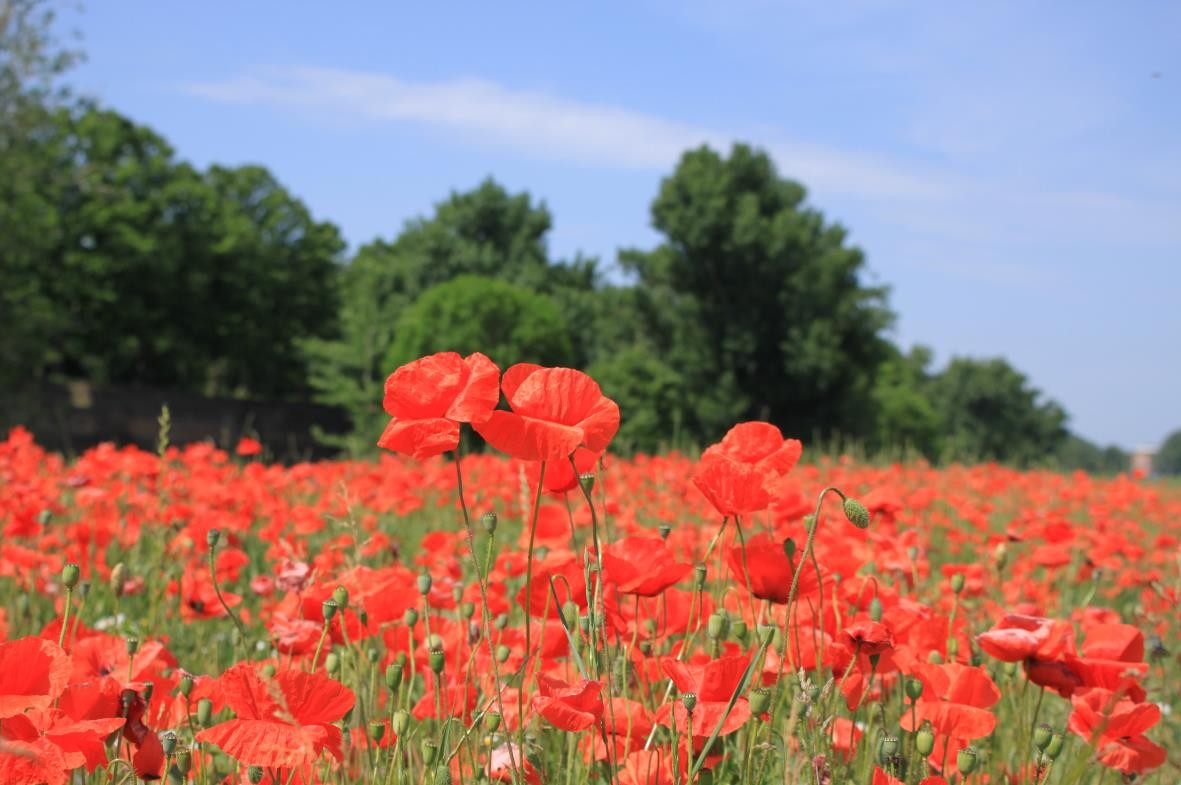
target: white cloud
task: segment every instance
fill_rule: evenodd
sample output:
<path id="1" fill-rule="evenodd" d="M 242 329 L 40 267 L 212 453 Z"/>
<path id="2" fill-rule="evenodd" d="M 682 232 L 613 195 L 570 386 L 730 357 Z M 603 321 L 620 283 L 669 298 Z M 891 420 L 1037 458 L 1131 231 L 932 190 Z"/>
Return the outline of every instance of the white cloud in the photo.
<path id="1" fill-rule="evenodd" d="M 927 199 L 945 196 L 953 190 L 950 183 L 938 174 L 895 163 L 875 155 L 803 142 L 781 135 L 699 127 L 624 108 L 575 101 L 541 92 L 512 89 L 487 80 L 465 79 L 431 83 L 411 82 L 382 74 L 323 68 L 298 67 L 262 70 L 223 81 L 186 85 L 185 91 L 213 101 L 335 111 L 338 117 L 387 122 L 409 122 L 456 132 L 483 143 L 492 142 L 530 156 L 593 165 L 635 169 L 668 170 L 684 150 L 706 143 L 724 150 L 736 139 L 747 140 L 767 149 L 785 174 L 803 181 L 823 194 L 874 198 Z"/>

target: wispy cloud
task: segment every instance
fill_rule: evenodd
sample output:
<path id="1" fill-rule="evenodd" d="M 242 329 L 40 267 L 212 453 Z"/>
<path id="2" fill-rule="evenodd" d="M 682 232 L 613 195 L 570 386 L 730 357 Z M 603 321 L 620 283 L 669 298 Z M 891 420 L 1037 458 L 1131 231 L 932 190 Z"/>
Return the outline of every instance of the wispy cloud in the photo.
<path id="1" fill-rule="evenodd" d="M 296 67 L 264 69 L 222 81 L 190 84 L 183 88 L 190 94 L 220 102 L 334 111 L 336 117 L 385 122 L 413 123 L 458 133 L 478 142 L 498 144 L 529 156 L 593 165 L 635 169 L 668 170 L 684 150 L 703 144 L 725 149 L 735 139 L 750 140 L 769 151 L 783 171 L 826 194 L 874 198 L 925 199 L 944 197 L 953 190 L 951 183 L 941 175 L 861 151 L 840 149 L 793 139 L 783 134 L 700 127 L 621 107 L 581 102 L 542 92 L 510 88 L 487 80 L 465 79 L 436 82 L 411 82 L 383 74 L 324 68 Z"/>

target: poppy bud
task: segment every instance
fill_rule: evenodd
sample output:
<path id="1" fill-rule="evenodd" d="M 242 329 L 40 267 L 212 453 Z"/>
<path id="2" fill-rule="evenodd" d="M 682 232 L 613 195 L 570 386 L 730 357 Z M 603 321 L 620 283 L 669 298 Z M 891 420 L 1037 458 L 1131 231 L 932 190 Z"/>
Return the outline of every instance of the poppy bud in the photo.
<path id="1" fill-rule="evenodd" d="M 511 650 L 506 644 L 500 644 L 496 650 L 496 658 L 499 664 L 505 663 L 511 654 Z"/>
<path id="2" fill-rule="evenodd" d="M 651 641 L 644 639 L 639 642 L 639 647 L 641 652 L 646 656 L 650 656 L 653 649 Z"/>
<path id="3" fill-rule="evenodd" d="M 419 614 L 415 608 L 407 608 L 403 616 L 403 622 L 408 626 L 413 627 L 417 622 L 419 618 Z"/>
<path id="4" fill-rule="evenodd" d="M 409 713 L 403 709 L 399 709 L 393 715 L 391 723 L 394 732 L 399 736 L 404 736 L 409 727 L 410 719 Z"/>
<path id="5" fill-rule="evenodd" d="M 262 667 L 262 673 L 265 678 L 273 678 L 277 670 L 276 666 L 272 663 L 268 663 Z"/>
<path id="6" fill-rule="evenodd" d="M 750 709 L 752 713 L 758 715 L 766 712 L 770 705 L 771 695 L 769 691 L 763 688 L 752 690 L 748 697 Z"/>
<path id="7" fill-rule="evenodd" d="M 335 600 L 331 599 L 324 600 L 321 606 L 323 619 L 326 624 L 330 623 L 336 614 L 339 607 Z"/>
<path id="8" fill-rule="evenodd" d="M 174 758 L 174 764 L 178 772 L 181 774 L 182 780 L 186 779 L 191 769 L 191 751 L 186 747 L 182 747 L 176 751 Z"/>
<path id="9" fill-rule="evenodd" d="M 789 537 L 783 541 L 782 546 L 785 554 L 790 562 L 794 562 L 794 557 L 797 550 L 797 546 L 793 538 Z"/>
<path id="10" fill-rule="evenodd" d="M 1034 729 L 1033 736 L 1033 745 L 1040 751 L 1045 751 L 1051 740 L 1053 735 L 1053 729 L 1047 724 L 1041 723 Z"/>
<path id="11" fill-rule="evenodd" d="M 878 745 L 877 754 L 878 762 L 883 765 L 887 765 L 898 753 L 901 747 L 899 739 L 895 736 L 885 736 L 880 739 Z"/>
<path id="12" fill-rule="evenodd" d="M 475 608 L 475 603 L 468 601 L 461 604 L 461 614 L 464 619 L 470 619 L 474 616 Z"/>
<path id="13" fill-rule="evenodd" d="M 729 621 L 728 617 L 720 613 L 714 613 L 710 615 L 707 625 L 707 634 L 710 639 L 716 641 L 725 638 L 729 629 Z"/>
<path id="14" fill-rule="evenodd" d="M 341 663 L 339 655 L 335 652 L 331 652 L 325 657 L 324 664 L 326 672 L 330 675 L 334 675 L 339 671 Z"/>
<path id="15" fill-rule="evenodd" d="M 954 661 L 958 654 L 958 640 L 954 637 L 947 640 L 947 651 L 949 660 Z"/>
<path id="16" fill-rule="evenodd" d="M 385 671 L 385 683 L 388 689 L 392 691 L 397 690 L 401 683 L 403 678 L 403 665 L 396 663 L 388 665 Z"/>
<path id="17" fill-rule="evenodd" d="M 507 614 L 501 613 L 494 619 L 494 625 L 497 630 L 502 631 L 506 628 L 509 622 L 509 618 Z"/>
<path id="18" fill-rule="evenodd" d="M 490 733 L 495 733 L 501 725 L 502 717 L 498 712 L 489 712 L 485 717 L 485 725 Z"/>
<path id="19" fill-rule="evenodd" d="M 496 531 L 498 524 L 498 517 L 496 512 L 487 512 L 482 515 L 480 521 L 482 529 L 490 535 Z"/>
<path id="20" fill-rule="evenodd" d="M 417 578 L 417 589 L 421 595 L 426 596 L 430 592 L 432 585 L 432 578 L 429 573 L 423 572 Z"/>
<path id="21" fill-rule="evenodd" d="M 384 737 L 386 728 L 384 723 L 380 721 L 375 720 L 370 722 L 369 727 L 369 736 L 376 742 L 380 742 Z"/>
<path id="22" fill-rule="evenodd" d="M 661 538 L 666 541 L 672 529 L 671 525 L 666 522 L 661 522 L 658 527 L 658 531 Z"/>
<path id="23" fill-rule="evenodd" d="M 1064 738 L 1062 734 L 1054 733 L 1044 752 L 1047 757 L 1051 760 L 1056 760 L 1063 750 L 1064 744 Z"/>
<path id="24" fill-rule="evenodd" d="M 421 745 L 422 754 L 425 765 L 430 766 L 434 765 L 438 751 L 438 745 L 433 741 L 428 739 L 423 741 Z"/>
<path id="25" fill-rule="evenodd" d="M 42 509 L 38 514 L 37 518 L 38 522 L 41 526 L 48 526 L 52 520 L 53 514 L 51 510 L 47 509 Z"/>
<path id="26" fill-rule="evenodd" d="M 260 785 L 262 782 L 265 774 L 264 767 L 257 765 L 253 765 L 248 768 L 248 781 L 254 785 Z"/>
<path id="27" fill-rule="evenodd" d="M 150 703 L 154 692 L 155 681 L 147 681 L 144 685 L 142 696 L 145 703 Z"/>
<path id="28" fill-rule="evenodd" d="M 457 603 L 461 600 L 463 592 L 462 586 L 457 583 L 452 588 L 452 596 L 453 600 Z"/>
<path id="29" fill-rule="evenodd" d="M 452 775 L 449 767 L 441 766 L 435 770 L 434 778 L 433 779 L 434 785 L 452 785 Z"/>
<path id="30" fill-rule="evenodd" d="M 350 595 L 347 589 L 342 586 L 337 586 L 333 592 L 332 597 L 339 609 L 343 610 L 348 608 Z"/>
<path id="31" fill-rule="evenodd" d="M 568 601 L 562 605 L 561 615 L 567 629 L 573 629 L 578 625 L 579 609 L 577 604 L 572 601 Z"/>
<path id="32" fill-rule="evenodd" d="M 740 619 L 734 622 L 731 627 L 731 631 L 735 639 L 741 642 L 745 642 L 749 631 L 746 622 Z"/>
<path id="33" fill-rule="evenodd" d="M 586 494 L 589 495 L 593 490 L 595 482 L 595 475 L 592 473 L 584 473 L 579 475 L 579 482 Z"/>
<path id="34" fill-rule="evenodd" d="M 962 776 L 966 776 L 972 773 L 977 767 L 977 754 L 974 748 L 968 747 L 958 752 L 956 760 L 957 770 Z"/>
<path id="35" fill-rule="evenodd" d="M 1164 645 L 1163 640 L 1160 635 L 1154 635 L 1149 638 L 1147 646 L 1150 660 L 1156 661 L 1165 659 L 1169 653 Z"/>
<path id="36" fill-rule="evenodd" d="M 437 633 L 433 633 L 426 639 L 426 645 L 428 649 L 441 649 L 445 647 L 445 642 L 441 635 Z"/>
<path id="37" fill-rule="evenodd" d="M 923 682 L 918 679 L 911 678 L 906 681 L 905 687 L 907 696 L 911 698 L 912 701 L 916 701 L 922 696 L 924 689 Z"/>
<path id="38" fill-rule="evenodd" d="M 867 528 L 870 523 L 870 517 L 867 509 L 860 501 L 850 498 L 846 498 L 843 505 L 845 514 L 848 521 L 858 528 L 863 529 Z"/>
<path id="39" fill-rule="evenodd" d="M 932 664 L 940 664 L 943 662 L 943 658 L 941 654 L 936 650 L 931 650 L 928 655 L 928 662 Z"/>
<path id="40" fill-rule="evenodd" d="M 429 666 L 431 671 L 437 675 L 441 673 L 445 666 L 445 655 L 443 650 L 438 648 L 432 648 L 429 653 Z"/>
<path id="41" fill-rule="evenodd" d="M 1012 677 L 1016 676 L 1019 667 L 1017 663 L 1013 662 L 1005 662 L 1002 666 L 1002 670 L 1006 676 Z"/>
<path id="42" fill-rule="evenodd" d="M 169 756 L 176 750 L 177 738 L 175 732 L 169 731 L 161 735 L 160 739 L 162 750 L 165 755 Z"/>
<path id="43" fill-rule="evenodd" d="M 950 579 L 950 585 L 954 593 L 958 595 L 963 591 L 965 584 L 965 579 L 963 573 L 954 573 Z"/>
<path id="44" fill-rule="evenodd" d="M 377 664 L 381 658 L 381 651 L 375 647 L 369 647 L 366 651 L 366 656 L 371 664 Z"/>
<path id="45" fill-rule="evenodd" d="M 67 563 L 63 568 L 61 574 L 61 582 L 67 589 L 72 591 L 78 583 L 80 576 L 80 570 L 77 564 L 73 563 Z"/>
<path id="46" fill-rule="evenodd" d="M 221 533 L 219 529 L 213 528 L 208 531 L 206 537 L 207 545 L 211 551 L 216 548 L 220 540 Z"/>
<path id="47" fill-rule="evenodd" d="M 879 598 L 875 596 L 870 602 L 869 611 L 870 618 L 875 622 L 880 622 L 883 614 L 883 607 Z"/>
<path id="48" fill-rule="evenodd" d="M 707 573 L 707 568 L 705 564 L 700 563 L 694 566 L 694 574 L 695 585 L 698 590 L 702 589 L 705 585 Z"/>
<path id="49" fill-rule="evenodd" d="M 933 733 L 928 728 L 923 728 L 916 733 L 915 740 L 915 746 L 917 751 L 925 757 L 930 755 L 933 751 L 935 738 Z"/>
<path id="50" fill-rule="evenodd" d="M 138 651 L 140 644 L 139 638 L 129 637 L 125 639 L 126 650 L 128 654 L 133 656 Z"/>
<path id="51" fill-rule="evenodd" d="M 687 712 L 691 715 L 696 707 L 698 698 L 695 692 L 686 692 L 681 695 L 681 702 Z"/>
<path id="52" fill-rule="evenodd" d="M 207 726 L 212 716 L 212 711 L 213 705 L 211 700 L 207 698 L 203 698 L 198 702 L 197 713 L 198 724 L 202 726 Z"/>
<path id="53" fill-rule="evenodd" d="M 116 598 L 121 598 L 123 595 L 123 588 L 126 581 L 127 571 L 126 565 L 121 561 L 115 565 L 111 572 L 108 583 L 109 587 Z"/>
<path id="54" fill-rule="evenodd" d="M 194 678 L 189 674 L 184 674 L 180 679 L 178 687 L 182 696 L 188 698 L 190 695 L 194 685 Z"/>

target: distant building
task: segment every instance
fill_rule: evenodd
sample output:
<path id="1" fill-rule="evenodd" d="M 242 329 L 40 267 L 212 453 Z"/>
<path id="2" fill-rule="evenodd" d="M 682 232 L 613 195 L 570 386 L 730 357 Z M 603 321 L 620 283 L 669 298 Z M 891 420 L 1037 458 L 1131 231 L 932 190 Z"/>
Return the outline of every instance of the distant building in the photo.
<path id="1" fill-rule="evenodd" d="M 1157 450 L 1153 447 L 1141 447 L 1133 451 L 1131 457 L 1131 467 L 1133 471 L 1141 473 L 1145 476 L 1150 476 L 1153 474 L 1154 458 Z"/>

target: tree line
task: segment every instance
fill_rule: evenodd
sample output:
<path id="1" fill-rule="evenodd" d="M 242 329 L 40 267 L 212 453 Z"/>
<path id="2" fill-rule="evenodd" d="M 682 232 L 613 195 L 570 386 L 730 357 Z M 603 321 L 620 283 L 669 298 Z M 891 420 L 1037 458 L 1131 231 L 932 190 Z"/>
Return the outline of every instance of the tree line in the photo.
<path id="1" fill-rule="evenodd" d="M 56 85 L 74 57 L 53 47 L 50 22 L 34 0 L 5 0 L 0 22 L 0 369 L 4 386 L 64 378 L 161 386 L 209 394 L 324 402 L 347 409 L 357 432 L 344 446 L 365 452 L 381 429 L 381 386 L 399 363 L 433 351 L 484 352 L 503 367 L 521 361 L 585 368 L 622 407 L 618 446 L 642 451 L 709 443 L 740 419 L 765 419 L 804 439 L 876 452 L 905 448 L 929 458 L 1044 463 L 1102 471 L 1122 469 L 1128 458 L 1115 448 L 1102 449 L 1068 433 L 1066 413 L 1005 360 L 957 357 L 936 371 L 928 348 L 899 348 L 889 338 L 895 317 L 885 287 L 868 282 L 865 255 L 808 200 L 804 186 L 780 174 L 766 153 L 741 143 L 724 152 L 705 147 L 687 151 L 658 187 L 649 218 L 662 239 L 655 248 L 622 250 L 611 267 L 594 258 L 555 259 L 547 244 L 554 218 L 543 202 L 488 179 L 470 191 L 451 194 L 388 238 L 377 238 L 349 254 L 337 226 L 318 218 L 262 166 L 196 168 L 179 157 L 162 135 L 107 107 L 76 98 Z"/>

